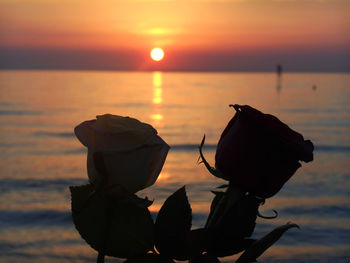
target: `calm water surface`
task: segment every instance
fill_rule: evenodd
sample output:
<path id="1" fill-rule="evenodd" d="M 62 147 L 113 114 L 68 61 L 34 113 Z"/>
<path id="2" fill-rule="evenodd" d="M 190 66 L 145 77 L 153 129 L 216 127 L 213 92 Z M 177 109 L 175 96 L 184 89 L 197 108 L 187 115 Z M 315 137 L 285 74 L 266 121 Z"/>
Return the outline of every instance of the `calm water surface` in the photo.
<path id="1" fill-rule="evenodd" d="M 267 201 L 261 209 L 261 213 L 270 214 L 272 209 L 278 210 L 280 216 L 275 220 L 258 220 L 255 236 L 259 237 L 275 226 L 291 221 L 300 225 L 300 230 L 292 229 L 272 248 L 261 258 L 261 262 L 327 262 L 350 262 L 350 74 L 284 74 L 280 80 L 274 74 L 202 73 L 164 73 L 45 71 L 0 71 L 0 262 L 94 262 L 96 254 L 80 237 L 72 224 L 68 186 L 87 183 L 85 163 L 86 151 L 74 136 L 73 128 L 82 121 L 95 118 L 98 114 L 109 113 L 133 117 L 152 124 L 172 147 L 160 177 L 155 185 L 141 192 L 142 196 L 146 195 L 156 200 L 150 209 L 156 214 L 166 197 L 185 184 L 193 212 L 193 227 L 203 227 L 212 197 L 210 191 L 224 182 L 208 174 L 203 165 L 197 165 L 198 154 L 197 147 L 205 133 L 207 138 L 206 157 L 214 165 L 215 146 L 223 129 L 234 113 L 229 104 L 247 104 L 277 116 L 291 127 L 313 141 L 316 146 L 314 162 L 304 165 L 277 195 Z M 107 262 L 115 262 L 109 258 Z"/>

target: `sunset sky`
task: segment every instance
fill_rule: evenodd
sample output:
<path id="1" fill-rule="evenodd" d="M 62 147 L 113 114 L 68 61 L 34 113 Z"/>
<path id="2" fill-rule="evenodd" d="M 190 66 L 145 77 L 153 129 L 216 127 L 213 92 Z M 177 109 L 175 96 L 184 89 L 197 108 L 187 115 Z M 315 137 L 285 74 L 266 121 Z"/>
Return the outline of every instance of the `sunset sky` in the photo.
<path id="1" fill-rule="evenodd" d="M 105 0 L 97 1 L 75 0 L 0 0 L 0 68 L 97 69 L 139 70 L 244 71 L 272 71 L 279 62 L 289 71 L 350 71 L 350 1 L 344 0 L 181 0 Z M 155 47 L 162 47 L 166 54 L 161 62 L 152 62 L 148 53 Z"/>

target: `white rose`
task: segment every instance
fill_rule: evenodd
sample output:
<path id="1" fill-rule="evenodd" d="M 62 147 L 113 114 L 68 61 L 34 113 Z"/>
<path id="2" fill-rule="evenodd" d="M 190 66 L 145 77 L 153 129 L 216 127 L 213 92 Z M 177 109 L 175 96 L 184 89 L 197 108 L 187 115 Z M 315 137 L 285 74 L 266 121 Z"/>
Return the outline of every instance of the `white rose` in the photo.
<path id="1" fill-rule="evenodd" d="M 107 175 L 107 184 L 103 187 L 115 190 L 119 188 L 130 193 L 134 193 L 154 184 L 158 177 L 165 161 L 168 152 L 170 147 L 157 135 L 157 131 L 150 125 L 129 117 L 124 117 L 108 114 L 96 116 L 96 120 L 92 120 L 83 122 L 75 128 L 75 134 L 82 144 L 88 148 L 87 165 L 88 176 L 91 183 L 95 183 L 97 179 L 101 176 L 95 168 L 93 157 L 94 152 L 101 152 L 103 155 L 103 159 Z"/>

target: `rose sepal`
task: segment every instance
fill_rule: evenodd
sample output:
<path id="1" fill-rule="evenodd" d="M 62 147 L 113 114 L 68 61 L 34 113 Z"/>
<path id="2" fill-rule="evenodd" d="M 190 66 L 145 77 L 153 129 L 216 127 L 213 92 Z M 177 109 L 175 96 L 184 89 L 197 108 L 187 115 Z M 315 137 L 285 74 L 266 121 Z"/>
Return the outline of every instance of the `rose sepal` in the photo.
<path id="1" fill-rule="evenodd" d="M 209 172 L 213 175 L 219 178 L 227 180 L 224 174 L 218 169 L 211 166 L 206 160 L 203 154 L 202 149 L 204 145 L 206 136 L 205 137 L 205 133 L 202 139 L 201 143 L 199 147 L 199 150 L 201 161 L 206 167 Z"/>
<path id="2" fill-rule="evenodd" d="M 218 222 L 227 212 L 230 207 L 234 206 L 239 199 L 244 196 L 246 192 L 234 186 L 230 185 L 222 185 L 217 188 L 227 188 L 225 192 L 219 197 L 221 197 L 217 204 L 212 208 L 207 220 L 205 227 L 208 228 L 215 226 Z M 209 172 L 215 176 L 222 179 L 226 178 L 224 174 L 218 169 L 213 167 L 208 163 L 203 154 L 202 149 L 204 145 L 206 136 L 204 135 L 202 139 L 201 143 L 199 147 L 199 150 L 201 161 L 206 167 Z M 214 191 L 213 193 L 215 194 L 219 193 Z"/>

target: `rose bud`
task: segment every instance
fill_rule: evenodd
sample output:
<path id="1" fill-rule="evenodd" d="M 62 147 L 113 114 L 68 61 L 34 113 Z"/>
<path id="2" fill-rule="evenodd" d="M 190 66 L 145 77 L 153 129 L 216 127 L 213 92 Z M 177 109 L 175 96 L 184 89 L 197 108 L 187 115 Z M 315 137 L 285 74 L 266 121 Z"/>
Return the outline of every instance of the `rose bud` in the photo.
<path id="1" fill-rule="evenodd" d="M 229 180 L 231 185 L 236 186 L 243 190 L 262 198 L 267 198 L 275 195 L 296 171 L 301 165 L 298 160 L 309 162 L 313 160 L 313 145 L 311 141 L 305 140 L 302 135 L 294 131 L 274 116 L 263 113 L 249 106 L 231 105 L 235 108 L 236 113 L 224 130 L 218 143 L 215 158 L 215 165 L 224 179 Z"/>
<path id="2" fill-rule="evenodd" d="M 165 161 L 168 151 L 170 147 L 157 135 L 157 131 L 150 125 L 129 117 L 124 117 L 108 114 L 96 116 L 96 119 L 83 122 L 74 128 L 75 134 L 82 144 L 88 148 L 87 165 L 88 176 L 91 183 L 94 184 L 103 176 L 100 169 L 96 169 L 94 157 L 102 155 L 104 164 L 105 178 L 103 187 L 110 195 L 117 195 L 122 192 L 132 194 L 154 184 L 159 175 Z"/>

